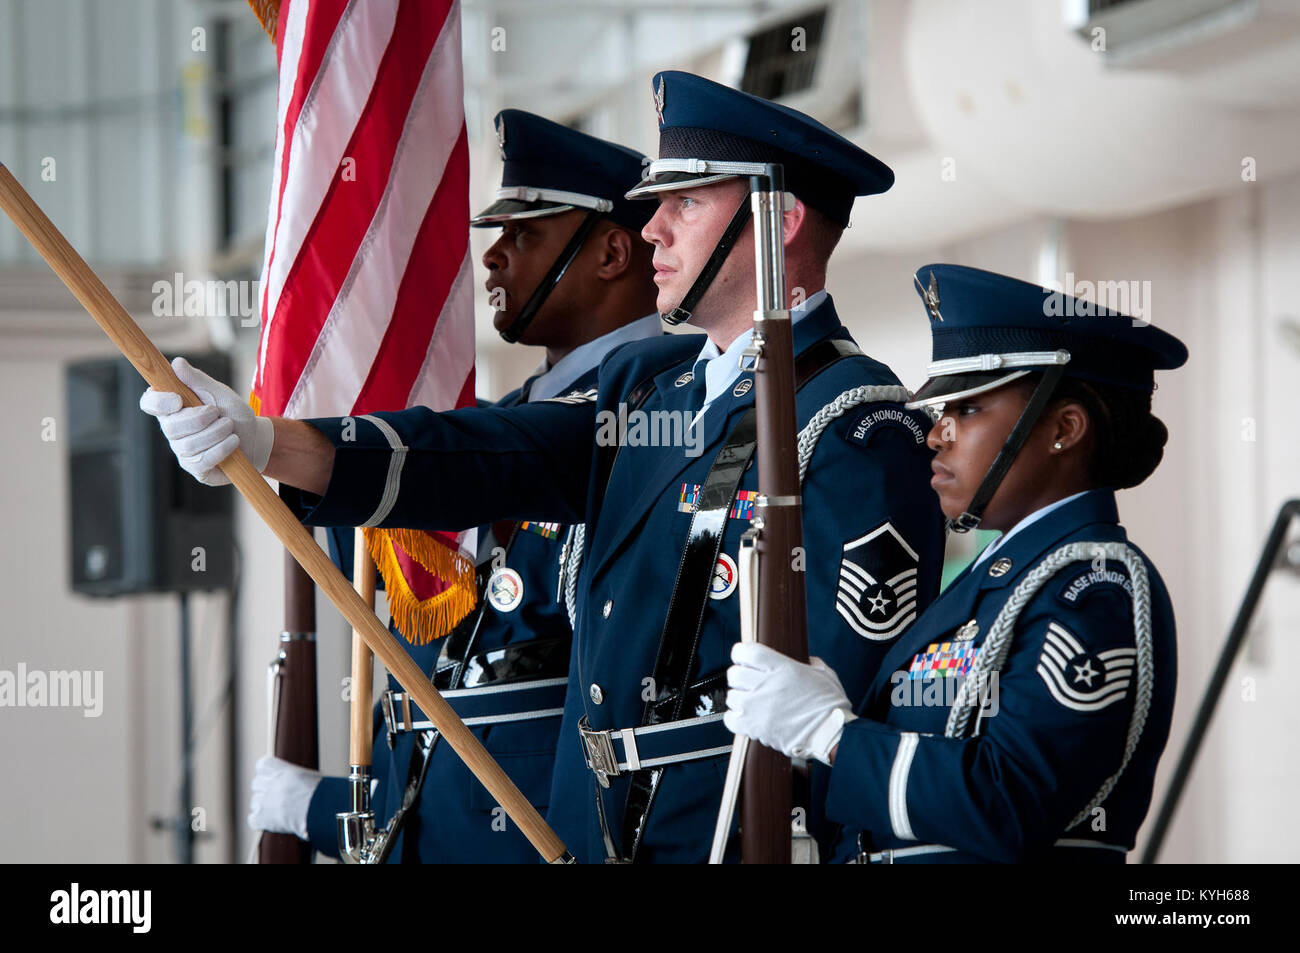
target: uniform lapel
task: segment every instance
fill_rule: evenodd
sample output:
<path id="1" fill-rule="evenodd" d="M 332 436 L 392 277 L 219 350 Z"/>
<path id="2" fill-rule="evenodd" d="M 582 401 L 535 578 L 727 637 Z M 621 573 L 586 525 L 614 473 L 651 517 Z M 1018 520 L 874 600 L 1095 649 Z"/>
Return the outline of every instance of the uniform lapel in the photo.
<path id="1" fill-rule="evenodd" d="M 655 505 L 666 505 L 667 490 L 685 482 L 684 475 L 703 460 L 710 465 L 736 415 L 752 401 L 752 394 L 736 400 L 729 392 L 717 400 L 697 426 L 705 429 L 699 456 L 687 455 L 685 446 L 665 449 L 624 447 L 616 464 L 617 473 L 612 481 L 601 511 L 609 515 L 613 527 L 608 536 L 600 532 L 594 569 L 617 553 Z M 703 395 L 692 395 L 689 388 L 674 388 L 673 382 L 691 366 L 684 363 L 655 378 L 662 401 L 650 400 L 644 409 L 694 413 Z M 623 508 L 615 500 L 631 498 L 631 505 Z M 730 406 L 726 403 L 739 400 Z"/>

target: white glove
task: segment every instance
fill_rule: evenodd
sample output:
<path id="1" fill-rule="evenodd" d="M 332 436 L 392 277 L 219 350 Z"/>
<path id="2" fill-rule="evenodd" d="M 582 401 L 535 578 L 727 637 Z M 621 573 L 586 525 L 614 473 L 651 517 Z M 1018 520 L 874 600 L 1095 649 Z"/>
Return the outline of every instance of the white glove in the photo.
<path id="1" fill-rule="evenodd" d="M 742 642 L 734 645 L 731 654 L 733 664 L 727 671 L 728 687 L 724 724 L 735 734 L 748 736 L 791 757 L 812 757 L 830 765 L 830 754 L 839 742 L 844 724 L 856 717 L 838 677 L 820 658 L 812 657 L 809 664 L 800 663 L 766 646 Z"/>
<path id="2" fill-rule="evenodd" d="M 307 824 L 308 810 L 312 796 L 322 777 L 320 773 L 272 756 L 262 756 L 256 763 L 251 786 L 250 812 L 246 820 L 251 829 L 274 833 L 291 834 L 304 840 L 308 838 Z"/>
<path id="3" fill-rule="evenodd" d="M 181 467 L 205 485 L 218 486 L 230 483 L 229 479 L 217 466 L 237 448 L 241 448 L 257 470 L 263 471 L 270 457 L 275 428 L 269 418 L 255 416 L 250 405 L 230 388 L 190 365 L 184 358 L 176 357 L 172 363 L 173 370 L 203 403 L 198 407 L 183 407 L 181 397 L 173 393 L 147 388 L 140 400 L 140 410 L 158 418 L 161 429 Z"/>

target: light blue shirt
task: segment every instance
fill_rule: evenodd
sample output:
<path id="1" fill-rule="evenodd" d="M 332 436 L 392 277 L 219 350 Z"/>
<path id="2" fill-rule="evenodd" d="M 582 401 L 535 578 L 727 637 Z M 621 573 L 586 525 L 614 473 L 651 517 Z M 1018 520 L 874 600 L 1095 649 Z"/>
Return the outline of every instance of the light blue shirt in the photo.
<path id="1" fill-rule="evenodd" d="M 528 395 L 528 402 L 544 400 L 558 396 L 570 388 L 575 381 L 600 363 L 607 353 L 616 347 L 629 342 L 658 336 L 663 333 L 659 313 L 652 313 L 576 347 L 533 382 Z"/>
<path id="2" fill-rule="evenodd" d="M 706 391 L 704 403 L 692 423 L 692 427 L 699 422 L 712 403 L 730 388 L 742 372 L 739 365 L 741 354 L 751 344 L 753 337 L 753 327 L 739 335 L 722 353 L 711 338 L 706 341 L 695 363 L 695 374 L 704 373 L 706 378 Z M 827 298 L 827 292 L 823 289 L 810 296 L 791 310 L 791 323 L 795 324 L 822 303 Z M 699 366 L 702 361 L 706 363 L 703 369 Z"/>
<path id="3" fill-rule="evenodd" d="M 1040 508 L 1018 522 L 1012 529 L 993 540 L 979 555 L 972 564 L 972 568 L 978 565 L 1015 534 L 1059 508 L 1085 495 L 1088 491 L 1082 491 Z"/>

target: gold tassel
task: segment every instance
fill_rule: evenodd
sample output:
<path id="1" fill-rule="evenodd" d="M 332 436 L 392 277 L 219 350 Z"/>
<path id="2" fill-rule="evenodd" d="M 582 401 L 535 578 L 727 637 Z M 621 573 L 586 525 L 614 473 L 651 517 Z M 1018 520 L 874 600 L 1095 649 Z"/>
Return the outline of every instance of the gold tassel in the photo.
<path id="1" fill-rule="evenodd" d="M 276 38 L 276 31 L 281 3 L 281 0 L 247 0 L 248 4 L 257 17 L 262 27 L 274 43 Z"/>
<path id="2" fill-rule="evenodd" d="M 421 646 L 446 635 L 475 608 L 477 598 L 473 560 L 437 542 L 420 530 L 364 528 L 367 547 L 384 581 L 390 611 L 399 631 L 408 642 Z M 427 599 L 417 599 L 402 573 L 393 544 L 398 545 L 429 572 L 450 583 L 449 588 Z"/>

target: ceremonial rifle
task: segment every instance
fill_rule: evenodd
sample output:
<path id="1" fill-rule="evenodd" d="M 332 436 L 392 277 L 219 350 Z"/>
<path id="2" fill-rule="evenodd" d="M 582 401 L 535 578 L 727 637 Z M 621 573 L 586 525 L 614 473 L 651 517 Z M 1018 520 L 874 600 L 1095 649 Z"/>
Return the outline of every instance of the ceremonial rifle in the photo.
<path id="1" fill-rule="evenodd" d="M 271 664 L 271 686 L 268 716 L 271 723 L 271 753 L 278 758 L 311 769 L 319 768 L 314 586 L 311 578 L 286 549 L 284 556 L 284 624 L 276 657 Z M 290 834 L 262 832 L 258 841 L 257 858 L 260 864 L 310 864 L 313 851 L 309 843 Z"/>
<path id="2" fill-rule="evenodd" d="M 236 450 L 218 466 L 429 718 L 439 732 L 548 863 L 572 861 L 562 842 L 444 699 L 351 586 L 241 450 Z M 181 395 L 185 407 L 200 406 L 197 396 L 177 378 L 169 363 L 4 165 L 0 163 L 0 206 L 151 387 Z"/>
<path id="3" fill-rule="evenodd" d="M 786 205 L 781 164 L 764 164 L 759 174 L 750 174 L 750 197 L 754 226 L 757 293 L 753 340 L 742 356 L 742 365 L 754 371 L 758 475 L 758 495 L 751 527 L 742 537 L 740 570 L 742 639 L 759 641 L 799 661 L 808 661 L 806 598 L 803 577 L 795 568 L 797 548 L 802 546 L 802 513 L 798 463 L 792 323 L 786 304 L 783 214 Z M 741 854 L 744 863 L 791 863 L 792 773 L 790 760 L 779 752 L 738 737 L 733 749 L 711 859 L 720 862 L 739 793 L 741 808 Z"/>

